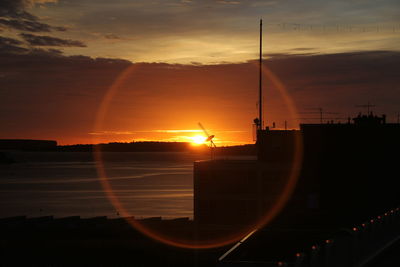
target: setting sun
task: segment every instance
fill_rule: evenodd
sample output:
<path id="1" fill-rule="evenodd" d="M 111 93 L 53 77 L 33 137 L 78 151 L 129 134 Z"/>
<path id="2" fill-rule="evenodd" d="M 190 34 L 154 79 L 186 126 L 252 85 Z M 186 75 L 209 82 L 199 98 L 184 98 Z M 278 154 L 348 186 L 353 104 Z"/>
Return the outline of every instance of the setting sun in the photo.
<path id="1" fill-rule="evenodd" d="M 197 145 L 199 145 L 204 144 L 207 138 L 205 136 L 199 135 L 194 136 L 190 137 L 192 144 Z"/>

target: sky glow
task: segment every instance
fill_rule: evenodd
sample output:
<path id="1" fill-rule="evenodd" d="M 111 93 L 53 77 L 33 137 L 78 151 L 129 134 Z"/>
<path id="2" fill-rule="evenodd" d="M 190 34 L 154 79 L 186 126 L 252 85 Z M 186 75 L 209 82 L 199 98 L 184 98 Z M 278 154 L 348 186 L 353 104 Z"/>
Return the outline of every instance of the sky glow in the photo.
<path id="1" fill-rule="evenodd" d="M 257 115 L 257 69 L 259 21 L 262 17 L 264 24 L 264 66 L 274 73 L 299 111 L 321 107 L 328 112 L 340 112 L 339 120 L 344 121 L 361 111 L 353 106 L 373 101 L 376 106 L 374 112 L 387 114 L 389 120 L 395 121 L 400 108 L 398 104 L 400 78 L 396 70 L 400 62 L 400 2 L 393 0 L 374 1 L 370 0 L 327 1 L 313 0 L 156 0 L 152 1 L 144 0 L 5 0 L 0 3 L 0 122 L 3 126 L 0 138 L 54 139 L 64 144 L 116 141 L 127 142 L 134 140 L 189 141 L 202 131 L 196 128 L 200 120 L 216 137 L 215 142 L 224 145 L 254 143 L 252 121 Z M 265 126 L 275 124 L 283 130 L 286 121 L 289 128 L 297 128 L 282 95 L 270 79 L 264 79 Z M 126 71 L 130 72 L 119 85 L 109 104 L 102 129 L 93 129 L 99 107 L 112 86 Z M 302 122 L 310 122 L 311 116 Z"/>

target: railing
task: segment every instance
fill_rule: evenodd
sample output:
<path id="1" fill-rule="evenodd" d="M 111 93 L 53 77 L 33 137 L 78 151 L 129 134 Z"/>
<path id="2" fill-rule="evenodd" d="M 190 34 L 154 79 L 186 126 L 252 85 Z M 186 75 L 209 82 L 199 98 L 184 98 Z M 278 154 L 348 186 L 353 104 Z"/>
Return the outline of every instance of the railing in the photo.
<path id="1" fill-rule="evenodd" d="M 296 253 L 292 259 L 278 262 L 246 262 L 222 263 L 221 266 L 273 266 L 308 267 L 362 267 L 369 263 L 391 245 L 400 240 L 400 209 L 396 208 L 359 225 L 355 226 L 351 229 L 342 229 L 329 239 L 319 244 L 312 245 L 310 248 L 300 253 Z"/>
<path id="2" fill-rule="evenodd" d="M 321 267 L 319 266 L 328 267 L 362 267 L 368 263 L 391 245 L 400 239 L 400 214 L 399 207 L 390 211 L 359 225 L 355 226 L 351 229 L 343 229 L 332 238 L 327 240 L 322 244 L 312 246 L 311 250 L 307 253 L 298 253 L 293 266 L 300 267 Z"/>

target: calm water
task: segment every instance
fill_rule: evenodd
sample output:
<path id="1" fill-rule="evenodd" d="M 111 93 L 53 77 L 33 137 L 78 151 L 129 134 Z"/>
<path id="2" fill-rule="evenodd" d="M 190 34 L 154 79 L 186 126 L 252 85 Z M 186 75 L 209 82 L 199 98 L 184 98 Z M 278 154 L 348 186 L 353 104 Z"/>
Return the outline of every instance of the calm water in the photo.
<path id="1" fill-rule="evenodd" d="M 0 165 L 0 217 L 16 216 L 20 215 L 35 216 L 53 215 L 57 217 L 79 215 L 83 217 L 100 216 L 118 217 L 118 212 L 110 203 L 100 185 L 91 153 L 67 152 L 63 153 L 43 152 L 37 153 L 16 152 L 8 154 L 19 162 L 14 164 Z M 183 217 L 192 217 L 193 207 L 193 161 L 207 158 L 207 155 L 188 153 L 114 153 L 110 152 L 104 154 L 105 164 L 109 179 L 115 192 L 127 210 L 136 217 L 145 217 L 160 216 L 168 218 Z"/>

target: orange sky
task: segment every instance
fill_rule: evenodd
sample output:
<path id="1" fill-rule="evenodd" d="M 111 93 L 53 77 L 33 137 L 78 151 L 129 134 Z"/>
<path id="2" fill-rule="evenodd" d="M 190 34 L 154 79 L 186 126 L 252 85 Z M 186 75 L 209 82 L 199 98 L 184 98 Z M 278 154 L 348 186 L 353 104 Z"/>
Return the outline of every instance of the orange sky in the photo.
<path id="1" fill-rule="evenodd" d="M 291 114 L 285 96 L 289 96 L 300 112 L 322 108 L 326 111 L 340 113 L 334 120 L 346 120 L 361 111 L 356 105 L 374 102 L 376 113 L 386 113 L 391 121 L 397 120 L 400 77 L 397 72 L 399 61 L 399 2 L 395 0 L 373 1 L 332 1 L 324 3 L 318 0 L 302 1 L 245 0 L 201 1 L 93 0 L 75 1 L 40 0 L 7 0 L 0 3 L 0 138 L 54 139 L 63 144 L 142 140 L 187 141 L 199 131 L 199 121 L 213 134 L 218 145 L 253 143 L 252 121 L 257 115 L 258 70 L 256 61 L 258 50 L 258 19 L 264 18 L 264 63 L 287 89 L 285 94 L 268 77 L 264 81 L 265 124 L 270 126 L 275 122 L 277 128 L 283 128 L 286 120 L 289 128 L 298 128 L 297 120 L 304 122 L 318 122 L 314 115 Z M 101 127 L 94 127 L 105 98 L 110 92 Z M 128 70 L 128 74 L 121 80 L 121 75 Z"/>
<path id="2" fill-rule="evenodd" d="M 97 127 L 90 134 L 94 137 L 93 143 L 112 140 L 119 141 L 146 140 L 181 141 L 191 141 L 192 136 L 203 135 L 198 123 L 204 124 L 210 134 L 215 135 L 215 143 L 219 145 L 233 145 L 253 143 L 253 120 L 257 115 L 258 67 L 255 62 L 242 65 L 195 66 L 175 65 L 141 64 L 132 65 L 116 78 L 116 82 L 110 86 L 103 100 L 106 104 L 99 107 L 98 115 L 101 126 Z M 284 120 L 288 121 L 289 127 L 299 127 L 295 122 L 296 117 L 288 112 L 288 107 L 280 92 L 276 90 L 276 86 L 265 75 L 266 99 L 271 95 L 271 100 L 264 102 L 268 115 L 266 124 L 270 126 L 275 119 L 277 127 L 284 128 Z"/>
<path id="3" fill-rule="evenodd" d="M 96 142 L 146 140 L 187 141 L 186 137 L 199 134 L 198 122 L 202 123 L 216 138 L 218 145 L 253 143 L 252 123 L 257 114 L 258 67 L 256 63 L 223 64 L 217 65 L 183 65 L 136 63 L 108 60 L 96 60 L 86 57 L 57 57 L 41 54 L 37 55 L 2 55 L 0 67 L 3 77 L 0 81 L 1 126 L 0 138 L 25 138 L 57 140 L 61 144 L 90 143 Z M 307 111 L 322 106 L 326 112 L 337 112 L 342 122 L 364 110 L 354 106 L 372 101 L 377 106 L 373 109 L 377 114 L 386 113 L 389 121 L 397 121 L 399 91 L 398 86 L 400 78 L 397 74 L 397 67 L 400 62 L 400 54 L 396 52 L 375 52 L 322 55 L 309 55 L 293 56 L 277 55 L 274 59 L 266 60 L 265 64 L 283 83 L 299 111 Z M 290 128 L 298 127 L 283 98 L 270 79 L 264 79 L 264 95 L 266 126 L 275 122 L 278 128 L 283 128 L 286 119 Z M 116 88 L 108 106 L 102 127 L 94 129 L 95 120 L 104 97 L 118 78 L 129 69 L 131 70 Z M 318 114 L 301 115 L 303 122 L 319 122 Z"/>
<path id="4" fill-rule="evenodd" d="M 202 122 L 211 134 L 216 135 L 215 142 L 220 145 L 233 145 L 253 142 L 252 131 L 252 120 L 256 110 L 255 104 L 256 98 L 256 84 L 250 80 L 251 76 L 256 77 L 257 67 L 253 69 L 254 75 L 237 76 L 230 72 L 228 67 L 226 73 L 221 72 L 221 68 L 185 66 L 163 66 L 140 64 L 131 67 L 126 76 L 117 86 L 110 86 L 115 93 L 109 100 L 109 104 L 106 108 L 104 120 L 100 129 L 96 129 L 90 134 L 95 138 L 94 142 L 113 140 L 125 141 L 140 140 L 190 141 L 190 137 L 203 134 L 197 123 Z M 238 104 L 237 100 L 241 98 L 246 102 Z"/>

